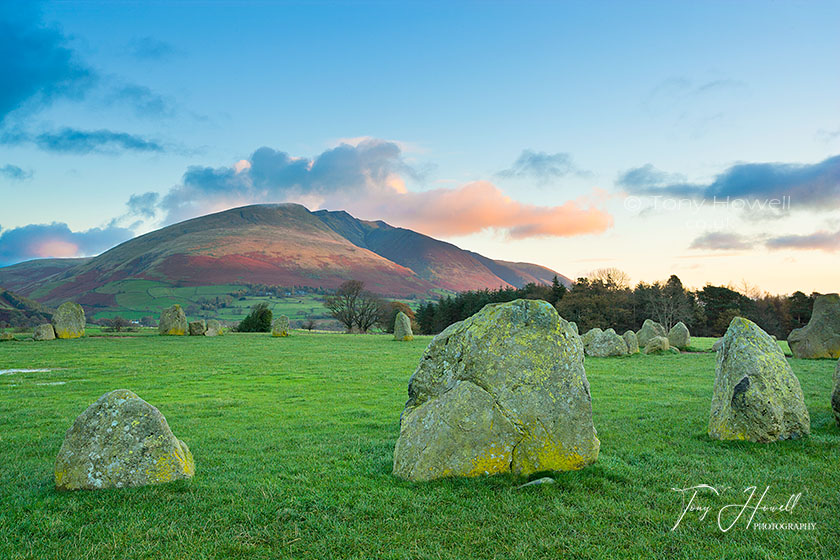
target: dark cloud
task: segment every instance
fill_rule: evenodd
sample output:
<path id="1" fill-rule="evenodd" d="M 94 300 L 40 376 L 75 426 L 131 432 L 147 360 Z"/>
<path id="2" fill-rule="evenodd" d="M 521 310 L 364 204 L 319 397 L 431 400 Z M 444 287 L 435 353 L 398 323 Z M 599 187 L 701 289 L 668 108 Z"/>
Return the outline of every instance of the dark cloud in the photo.
<path id="1" fill-rule="evenodd" d="M 728 232 L 708 232 L 693 240 L 690 246 L 691 249 L 724 250 L 744 250 L 751 249 L 755 246 L 755 242 L 744 236 L 736 233 Z"/>
<path id="2" fill-rule="evenodd" d="M 50 224 L 34 224 L 7 230 L 0 232 L 0 267 L 35 258 L 54 257 L 70 257 L 95 255 L 133 237 L 133 233 L 129 230 L 112 224 L 104 227 L 74 232 L 64 223 L 54 222 Z"/>
<path id="3" fill-rule="evenodd" d="M 96 82 L 96 73 L 81 61 L 73 51 L 66 46 L 66 39 L 59 31 L 40 26 L 35 18 L 17 17 L 11 12 L 13 7 L 11 2 L 0 9 L 0 75 L 2 79 L 0 90 L 0 125 L 11 112 L 24 108 L 35 110 L 52 103 L 55 99 L 64 97 L 79 98 Z"/>
<path id="4" fill-rule="evenodd" d="M 64 128 L 54 132 L 44 132 L 28 139 L 40 148 L 46 151 L 66 153 L 83 154 L 95 152 L 115 152 L 121 150 L 143 152 L 163 152 L 164 148 L 160 143 L 136 135 L 104 129 L 88 131 L 69 128 Z"/>
<path id="5" fill-rule="evenodd" d="M 132 195 L 127 203 L 129 211 L 129 215 L 133 216 L 137 216 L 145 218 L 154 218 L 157 212 L 156 208 L 160 198 L 159 194 L 154 192 L 147 192 L 147 193 L 136 195 Z"/>
<path id="6" fill-rule="evenodd" d="M 8 179 L 20 181 L 28 179 L 32 177 L 32 171 L 26 171 L 19 167 L 11 164 L 8 164 L 0 168 L 0 175 Z"/>
<path id="7" fill-rule="evenodd" d="M 790 209 L 833 210 L 840 208 L 840 156 L 835 156 L 814 164 L 766 163 L 740 163 L 732 166 L 717 176 L 711 183 L 702 184 L 677 181 L 650 165 L 629 170 L 618 179 L 617 184 L 634 194 L 669 196 L 683 196 L 706 200 L 722 201 L 735 199 L 752 201 L 755 205 L 750 208 L 761 208 L 761 204 L 776 200 L 788 200 Z"/>
<path id="8" fill-rule="evenodd" d="M 127 54 L 141 60 L 159 61 L 169 58 L 175 54 L 176 50 L 172 45 L 166 42 L 152 37 L 147 36 L 134 38 L 128 42 L 125 50 Z"/>
<path id="9" fill-rule="evenodd" d="M 542 182 L 548 182 L 572 174 L 584 174 L 584 172 L 576 167 L 569 153 L 555 153 L 537 152 L 525 149 L 510 168 L 497 172 L 498 176 L 506 178 L 532 178 Z"/>
<path id="10" fill-rule="evenodd" d="M 766 247 L 773 249 L 791 249 L 820 250 L 828 252 L 835 252 L 840 250 L 840 230 L 835 232 L 825 231 L 819 231 L 811 234 L 801 235 L 790 235 L 774 237 L 767 240 Z"/>

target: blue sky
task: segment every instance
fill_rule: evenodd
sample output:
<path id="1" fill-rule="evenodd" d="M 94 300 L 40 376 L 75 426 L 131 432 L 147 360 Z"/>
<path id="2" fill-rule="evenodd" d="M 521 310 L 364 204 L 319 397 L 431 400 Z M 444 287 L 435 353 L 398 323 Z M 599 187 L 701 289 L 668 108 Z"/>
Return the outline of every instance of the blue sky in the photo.
<path id="1" fill-rule="evenodd" d="M 837 291 L 840 284 L 840 160 L 832 159 L 840 153 L 840 4 L 833 2 L 317 2 L 313 3 L 231 2 L 60 2 L 0 8 L 0 76 L 7 76 L 0 90 L 0 264 L 46 255 L 94 254 L 121 240 L 182 218 L 250 202 L 298 201 L 410 227 L 496 258 L 536 261 L 573 277 L 606 265 L 622 268 L 635 280 L 653 281 L 677 272 L 688 285 L 749 283 L 774 292 L 801 290 Z M 754 205 L 789 195 L 789 210 Z M 716 199 L 747 200 L 752 211 Z"/>

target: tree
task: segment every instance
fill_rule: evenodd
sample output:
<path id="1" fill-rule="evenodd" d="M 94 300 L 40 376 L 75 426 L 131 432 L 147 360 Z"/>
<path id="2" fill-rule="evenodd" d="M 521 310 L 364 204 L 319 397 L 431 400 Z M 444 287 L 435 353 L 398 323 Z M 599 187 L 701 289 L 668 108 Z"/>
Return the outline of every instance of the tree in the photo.
<path id="1" fill-rule="evenodd" d="M 558 277 L 556 274 L 553 278 L 550 297 L 548 301 L 554 306 L 563 298 L 568 290 L 565 285 L 560 282 Z"/>
<path id="2" fill-rule="evenodd" d="M 608 268 L 603 268 L 592 271 L 587 275 L 587 279 L 592 282 L 596 281 L 600 281 L 606 286 L 618 289 L 629 288 L 630 284 L 630 277 L 626 272 L 614 267 L 610 267 Z"/>
<path id="3" fill-rule="evenodd" d="M 105 330 L 112 332 L 121 332 L 128 329 L 131 324 L 128 320 L 120 316 L 116 316 L 111 318 L 102 319 L 101 323 L 105 326 Z"/>
<path id="4" fill-rule="evenodd" d="M 395 325 L 396 318 L 399 312 L 405 313 L 409 318 L 412 324 L 412 329 L 416 328 L 416 319 L 414 311 L 405 303 L 398 301 L 391 301 L 386 303 L 385 303 L 381 311 L 380 325 L 383 330 L 388 333 L 393 333 Z"/>
<path id="5" fill-rule="evenodd" d="M 272 318 L 273 318 L 271 310 L 267 302 L 260 302 L 252 307 L 250 313 L 241 321 L 237 327 L 237 332 L 269 332 L 271 329 Z"/>
<path id="6" fill-rule="evenodd" d="M 316 325 L 316 322 L 312 319 L 308 319 L 302 323 L 302 328 L 310 332 L 315 329 Z"/>
<path id="7" fill-rule="evenodd" d="M 331 316 L 337 320 L 350 332 L 355 328 L 360 332 L 365 333 L 380 320 L 381 309 L 384 301 L 374 294 L 364 289 L 364 283 L 357 280 L 350 280 L 345 282 L 337 289 L 335 294 L 326 298 L 324 306 L 329 310 Z"/>

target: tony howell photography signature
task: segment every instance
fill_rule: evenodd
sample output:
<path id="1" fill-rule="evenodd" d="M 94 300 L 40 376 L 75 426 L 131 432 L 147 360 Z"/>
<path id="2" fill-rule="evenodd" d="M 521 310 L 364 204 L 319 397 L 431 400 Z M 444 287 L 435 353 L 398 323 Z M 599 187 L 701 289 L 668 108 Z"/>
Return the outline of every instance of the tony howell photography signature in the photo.
<path id="1" fill-rule="evenodd" d="M 684 488 L 671 488 L 683 496 L 683 504 L 678 518 L 670 531 L 675 531 L 686 518 L 698 521 L 715 521 L 720 532 L 728 532 L 741 522 L 744 529 L 765 530 L 815 530 L 816 524 L 811 522 L 803 523 L 789 521 L 789 516 L 795 512 L 803 493 L 786 494 L 780 499 L 769 495 L 771 487 L 767 486 L 761 490 L 756 486 L 748 486 L 738 494 L 730 487 L 716 488 L 705 483 Z M 726 493 L 732 495 L 733 502 L 719 503 Z M 755 518 L 759 512 L 770 517 L 770 521 L 763 517 Z"/>

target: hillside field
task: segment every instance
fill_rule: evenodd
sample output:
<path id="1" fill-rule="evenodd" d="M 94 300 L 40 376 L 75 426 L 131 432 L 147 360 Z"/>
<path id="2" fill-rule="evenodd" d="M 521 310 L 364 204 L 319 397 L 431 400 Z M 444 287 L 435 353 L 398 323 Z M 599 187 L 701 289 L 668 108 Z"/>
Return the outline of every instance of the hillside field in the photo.
<path id="1" fill-rule="evenodd" d="M 558 484 L 516 488 L 528 480 L 508 475 L 413 484 L 391 476 L 392 457 L 409 378 L 431 337 L 420 337 L 405 344 L 384 336 L 294 332 L 289 339 L 277 339 L 265 334 L 228 334 L 222 337 L 99 336 L 40 343 L 22 340 L 0 343 L 0 369 L 50 369 L 46 372 L 0 373 L 0 559 L 220 558 L 395 558 L 532 559 L 539 558 L 710 558 L 771 559 L 840 557 L 840 433 L 829 407 L 835 361 L 790 359 L 803 388 L 811 419 L 811 437 L 768 445 L 710 440 L 706 434 L 716 357 L 711 352 L 585 360 L 601 451 L 596 464 L 579 472 L 550 473 Z M 53 461 L 73 419 L 107 390 L 129 388 L 161 410 L 174 432 L 193 451 L 197 469 L 194 479 L 153 487 L 58 494 L 53 488 Z M 754 522 L 816 523 L 814 530 L 754 530 L 741 521 L 725 534 L 715 525 L 718 508 L 747 500 L 743 488 L 771 486 L 764 504 L 784 504 L 792 494 L 803 493 L 792 513 L 757 512 Z M 714 507 L 704 521 L 691 511 L 672 532 L 685 503 L 675 490 L 701 484 L 732 488 L 719 499 L 706 494 L 697 498 Z M 712 347 L 713 339 L 694 339 L 697 349 Z"/>

